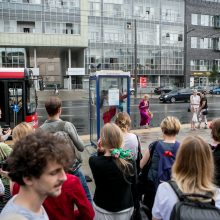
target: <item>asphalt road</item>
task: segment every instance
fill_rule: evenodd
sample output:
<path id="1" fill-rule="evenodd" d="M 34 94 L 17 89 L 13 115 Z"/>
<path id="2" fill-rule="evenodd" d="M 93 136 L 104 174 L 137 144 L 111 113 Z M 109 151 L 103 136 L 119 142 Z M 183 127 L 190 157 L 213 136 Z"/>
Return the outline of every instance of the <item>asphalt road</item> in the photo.
<path id="1" fill-rule="evenodd" d="M 61 118 L 64 120 L 67 120 L 71 122 L 76 126 L 77 130 L 80 135 L 89 134 L 89 123 L 90 123 L 88 98 L 85 98 L 81 100 L 67 101 L 63 101 L 62 112 Z M 178 117 L 181 123 L 185 124 L 190 122 L 191 117 L 191 113 L 187 113 L 188 103 L 176 103 L 172 104 L 168 103 L 160 103 L 159 100 L 154 98 L 150 100 L 150 108 L 154 115 L 154 116 L 151 122 L 151 127 L 158 127 L 163 118 L 169 115 Z M 207 115 L 209 121 L 215 118 L 220 117 L 220 96 L 211 97 L 211 95 L 208 99 L 209 112 L 208 117 Z M 140 117 L 138 107 L 139 99 L 136 100 L 136 103 L 134 103 L 134 97 L 131 100 L 131 118 L 133 123 L 132 125 L 132 129 L 136 129 L 139 128 Z M 39 101 L 38 111 L 39 117 L 39 123 L 42 124 L 46 119 L 47 115 L 45 110 L 43 101 Z"/>

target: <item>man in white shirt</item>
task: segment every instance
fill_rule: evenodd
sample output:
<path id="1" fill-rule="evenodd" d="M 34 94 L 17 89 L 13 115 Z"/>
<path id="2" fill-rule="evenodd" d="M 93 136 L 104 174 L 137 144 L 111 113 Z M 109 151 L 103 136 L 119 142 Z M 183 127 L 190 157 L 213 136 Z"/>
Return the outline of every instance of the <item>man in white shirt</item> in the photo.
<path id="1" fill-rule="evenodd" d="M 192 114 L 191 125 L 191 130 L 195 130 L 196 124 L 197 121 L 198 123 L 198 114 L 200 103 L 200 97 L 197 92 L 197 90 L 193 90 L 193 94 L 190 97 L 190 105 Z"/>

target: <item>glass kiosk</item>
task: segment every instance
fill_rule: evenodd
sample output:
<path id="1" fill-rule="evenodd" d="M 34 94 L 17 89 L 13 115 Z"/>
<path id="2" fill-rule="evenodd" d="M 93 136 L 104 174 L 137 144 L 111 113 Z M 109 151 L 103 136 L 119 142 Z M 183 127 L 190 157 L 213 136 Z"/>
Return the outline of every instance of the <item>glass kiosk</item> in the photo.
<path id="1" fill-rule="evenodd" d="M 100 131 L 103 125 L 106 123 L 115 121 L 115 118 L 118 112 L 124 111 L 130 114 L 130 72 L 116 71 L 98 71 L 91 74 L 89 80 L 89 95 L 90 117 L 90 138 L 91 144 L 96 146 L 98 140 L 100 136 Z"/>

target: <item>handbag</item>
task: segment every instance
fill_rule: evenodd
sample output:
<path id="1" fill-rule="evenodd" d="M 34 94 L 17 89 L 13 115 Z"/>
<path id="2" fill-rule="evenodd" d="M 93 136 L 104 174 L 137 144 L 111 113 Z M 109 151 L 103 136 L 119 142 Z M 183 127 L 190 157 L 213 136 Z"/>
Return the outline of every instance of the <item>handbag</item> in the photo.
<path id="1" fill-rule="evenodd" d="M 187 112 L 191 112 L 191 108 L 189 104 L 187 111 Z"/>
<path id="2" fill-rule="evenodd" d="M 139 203 L 140 205 L 138 208 L 134 208 L 134 210 L 130 219 L 131 220 L 150 220 L 151 213 L 148 207 L 146 206 L 141 202 Z"/>
<path id="3" fill-rule="evenodd" d="M 155 141 L 149 145 L 150 156 L 148 161 L 146 165 L 144 166 L 140 172 L 138 177 L 138 181 L 142 183 L 147 182 L 148 178 L 146 177 L 148 177 L 148 173 L 151 166 L 153 154 L 157 144 L 158 144 L 158 141 Z"/>
<path id="4" fill-rule="evenodd" d="M 153 118 L 153 113 L 152 112 L 148 110 L 148 112 L 147 113 L 150 118 Z"/>
<path id="5" fill-rule="evenodd" d="M 208 115 L 208 109 L 204 109 L 202 112 L 202 115 Z"/>

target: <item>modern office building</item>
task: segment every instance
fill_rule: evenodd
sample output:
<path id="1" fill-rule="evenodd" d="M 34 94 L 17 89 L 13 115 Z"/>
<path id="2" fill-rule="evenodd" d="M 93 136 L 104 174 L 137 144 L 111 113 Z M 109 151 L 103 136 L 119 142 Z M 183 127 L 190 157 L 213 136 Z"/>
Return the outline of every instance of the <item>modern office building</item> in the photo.
<path id="1" fill-rule="evenodd" d="M 185 35 L 187 40 L 185 44 L 186 54 L 185 61 L 186 77 L 187 75 L 186 81 L 192 85 L 198 85 L 205 86 L 209 84 L 211 73 L 220 71 L 220 23 L 220 0 L 185 0 L 185 25 L 186 23 Z"/>
<path id="2" fill-rule="evenodd" d="M 85 49 L 88 45 L 88 35 L 87 24 L 88 4 L 87 0 L 0 0 L 0 67 L 24 67 L 33 68 L 33 72 L 43 78 L 46 84 L 53 83 L 63 84 L 69 82 L 65 79 L 67 75 L 74 75 L 69 77 L 73 84 L 81 84 L 82 76 L 76 76 L 79 75 L 85 75 Z"/>
<path id="3" fill-rule="evenodd" d="M 0 67 L 26 67 L 33 68 L 34 73 L 43 78 L 46 84 L 58 83 L 67 88 L 73 88 L 83 84 L 88 77 L 90 72 L 98 70 L 117 70 L 130 71 L 133 77 L 137 73 L 138 79 L 146 76 L 148 84 L 159 85 L 173 84 L 180 86 L 192 84 L 208 84 L 208 76 L 214 67 L 220 68 L 220 59 L 219 55 L 220 45 L 219 41 L 220 15 L 220 1 L 215 0 L 109 0 L 0 0 Z"/>
<path id="4" fill-rule="evenodd" d="M 88 0 L 89 9 L 88 28 L 89 46 L 86 55 L 86 72 L 103 69 L 108 70 L 118 70 L 131 71 L 132 76 L 137 71 L 138 77 L 147 77 L 147 82 L 163 85 L 168 84 L 174 84 L 182 86 L 184 81 L 183 63 L 184 55 L 184 0 Z"/>

